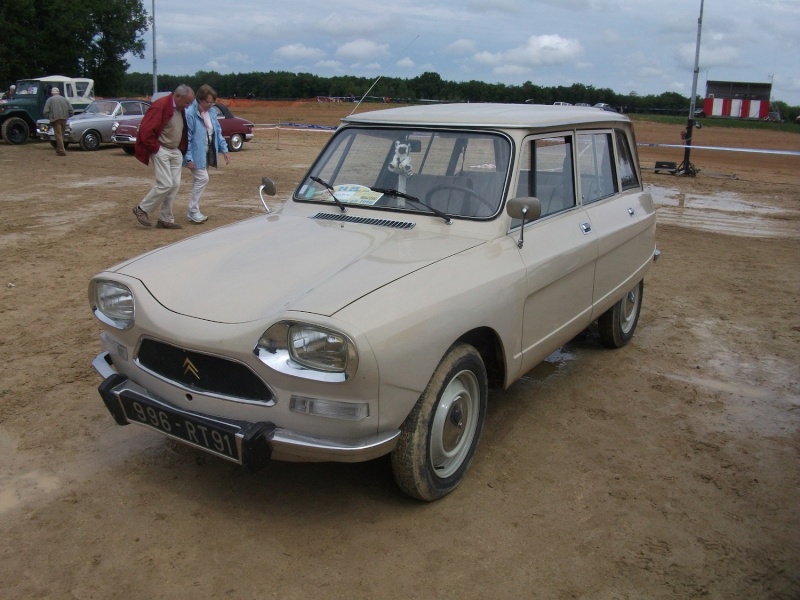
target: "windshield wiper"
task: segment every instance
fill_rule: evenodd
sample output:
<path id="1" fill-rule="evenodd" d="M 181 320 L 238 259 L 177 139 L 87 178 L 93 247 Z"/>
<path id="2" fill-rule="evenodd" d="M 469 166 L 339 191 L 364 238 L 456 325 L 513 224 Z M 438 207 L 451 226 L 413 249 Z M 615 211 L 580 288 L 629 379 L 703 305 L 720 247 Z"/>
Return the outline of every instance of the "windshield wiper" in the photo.
<path id="1" fill-rule="evenodd" d="M 310 176 L 310 179 L 326 188 L 329 192 L 332 198 L 337 205 L 342 211 L 342 212 L 346 212 L 346 207 L 341 201 L 337 199 L 334 193 L 334 189 L 329 183 L 325 181 L 320 178 L 314 176 Z"/>
<path id="2" fill-rule="evenodd" d="M 431 206 L 415 197 L 395 189 L 379 188 L 375 187 L 370 189 L 374 191 L 392 196 L 399 197 L 416 203 L 428 209 L 435 215 L 443 219 L 448 225 L 452 224 L 452 221 L 449 215 Z"/>

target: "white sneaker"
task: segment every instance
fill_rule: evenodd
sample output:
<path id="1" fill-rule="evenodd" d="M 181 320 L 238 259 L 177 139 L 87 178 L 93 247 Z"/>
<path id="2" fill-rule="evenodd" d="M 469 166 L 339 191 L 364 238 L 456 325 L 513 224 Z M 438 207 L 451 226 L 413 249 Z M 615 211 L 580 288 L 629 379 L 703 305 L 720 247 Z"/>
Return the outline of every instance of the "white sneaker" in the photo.
<path id="1" fill-rule="evenodd" d="M 206 222 L 208 219 L 208 217 L 200 213 L 196 214 L 197 215 L 188 214 L 188 219 L 194 223 L 200 224 Z"/>

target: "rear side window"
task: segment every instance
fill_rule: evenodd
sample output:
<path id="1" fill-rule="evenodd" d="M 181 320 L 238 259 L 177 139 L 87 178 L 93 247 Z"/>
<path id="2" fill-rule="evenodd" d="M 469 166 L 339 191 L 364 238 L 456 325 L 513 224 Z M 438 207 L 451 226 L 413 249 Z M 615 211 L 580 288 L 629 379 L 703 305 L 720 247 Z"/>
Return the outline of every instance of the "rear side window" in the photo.
<path id="1" fill-rule="evenodd" d="M 578 167 L 582 202 L 585 204 L 597 201 L 615 194 L 618 190 L 613 158 L 612 146 L 610 133 L 580 133 L 578 137 Z"/>
<path id="2" fill-rule="evenodd" d="M 639 187 L 639 182 L 631 151 L 628 140 L 623 131 L 617 130 L 615 133 L 617 154 L 618 158 L 621 186 L 622 190 L 633 189 Z"/>

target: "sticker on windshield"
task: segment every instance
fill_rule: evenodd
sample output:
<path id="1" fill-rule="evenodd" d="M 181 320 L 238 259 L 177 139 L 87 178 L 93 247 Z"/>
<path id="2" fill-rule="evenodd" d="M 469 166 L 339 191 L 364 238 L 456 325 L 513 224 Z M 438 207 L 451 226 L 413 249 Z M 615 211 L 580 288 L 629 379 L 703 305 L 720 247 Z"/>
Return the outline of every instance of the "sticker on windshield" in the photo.
<path id="1" fill-rule="evenodd" d="M 337 199 L 342 202 L 350 204 L 371 205 L 375 205 L 378 200 L 384 195 L 380 192 L 376 192 L 365 186 L 352 184 L 334 186 L 334 192 Z"/>

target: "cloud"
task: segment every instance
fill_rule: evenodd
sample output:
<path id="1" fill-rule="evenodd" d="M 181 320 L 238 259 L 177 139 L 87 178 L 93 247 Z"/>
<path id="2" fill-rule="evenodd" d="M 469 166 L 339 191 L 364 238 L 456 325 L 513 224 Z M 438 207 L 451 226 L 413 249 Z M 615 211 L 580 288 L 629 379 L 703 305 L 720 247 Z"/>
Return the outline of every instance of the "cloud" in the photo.
<path id="1" fill-rule="evenodd" d="M 395 63 L 398 67 L 406 69 L 415 67 L 415 63 L 409 56 L 400 60 Z"/>
<path id="2" fill-rule="evenodd" d="M 336 55 L 344 59 L 359 61 L 385 56 L 389 54 L 388 50 L 389 44 L 382 44 L 366 39 L 357 39 L 339 46 L 336 51 Z"/>
<path id="3" fill-rule="evenodd" d="M 276 49 L 273 54 L 277 57 L 287 61 L 315 61 L 321 59 L 325 54 L 322 50 L 306 46 L 301 43 L 295 43 L 282 46 Z"/>
<path id="4" fill-rule="evenodd" d="M 557 34 L 534 36 L 529 37 L 526 45 L 512 49 L 494 53 L 484 51 L 476 54 L 474 58 L 476 62 L 493 67 L 496 73 L 509 73 L 513 71 L 513 67 L 528 70 L 535 66 L 550 66 L 562 64 L 575 60 L 584 52 L 580 43 L 574 39 L 564 38 Z"/>
<path id="5" fill-rule="evenodd" d="M 341 62 L 335 60 L 331 60 L 321 60 L 314 64 L 315 67 L 328 70 L 332 70 L 336 71 L 341 70 L 342 66 L 343 66 Z"/>
<path id="6" fill-rule="evenodd" d="M 465 39 L 458 39 L 445 47 L 445 52 L 452 54 L 471 54 L 475 52 L 475 44 L 473 41 Z"/>
<path id="7" fill-rule="evenodd" d="M 523 8 L 519 0 L 468 0 L 467 7 L 471 10 L 478 12 L 483 12 L 496 11 L 506 13 L 519 13 L 523 11 Z"/>
<path id="8" fill-rule="evenodd" d="M 713 40 L 708 44 L 701 44 L 699 59 L 700 69 L 705 69 L 723 67 L 738 67 L 745 66 L 742 61 L 740 50 L 735 46 L 723 43 L 716 43 L 720 40 Z M 696 54 L 696 44 L 682 44 L 678 49 L 678 60 L 680 65 L 690 70 L 694 69 L 695 58 Z"/>

